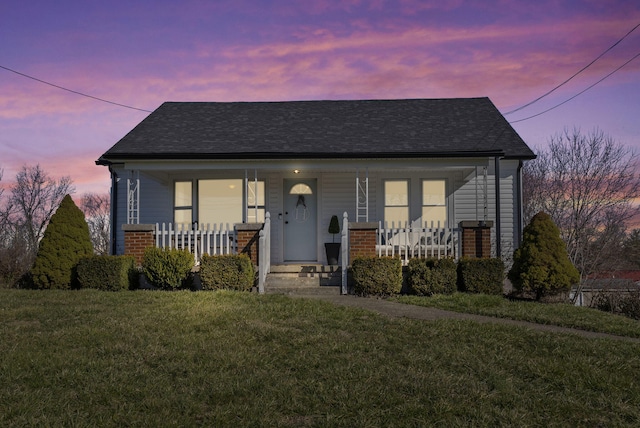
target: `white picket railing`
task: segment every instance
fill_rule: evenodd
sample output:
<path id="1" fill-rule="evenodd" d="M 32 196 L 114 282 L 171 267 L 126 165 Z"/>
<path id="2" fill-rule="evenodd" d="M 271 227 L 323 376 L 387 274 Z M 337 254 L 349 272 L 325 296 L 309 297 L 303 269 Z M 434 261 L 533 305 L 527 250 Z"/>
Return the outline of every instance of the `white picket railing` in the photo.
<path id="1" fill-rule="evenodd" d="M 450 257 L 456 259 L 460 258 L 460 229 L 441 226 L 439 222 L 420 226 L 405 224 L 404 226 L 379 222 L 376 246 L 376 250 L 379 257 L 383 256 L 400 257 L 406 265 L 411 258 L 443 258 Z"/>
<path id="2" fill-rule="evenodd" d="M 213 255 L 236 254 L 237 250 L 234 227 L 228 224 L 210 225 L 199 225 L 199 227 L 184 227 L 170 223 L 164 223 L 160 224 L 156 223 L 155 238 L 157 248 L 170 248 L 185 249 L 194 254 L 195 261 L 198 264 L 203 254 Z"/>

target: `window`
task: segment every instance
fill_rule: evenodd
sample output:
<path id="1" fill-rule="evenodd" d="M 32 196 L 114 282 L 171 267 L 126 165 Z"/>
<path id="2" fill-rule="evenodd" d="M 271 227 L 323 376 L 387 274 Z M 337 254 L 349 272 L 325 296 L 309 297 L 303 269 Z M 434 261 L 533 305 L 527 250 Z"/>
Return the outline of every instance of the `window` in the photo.
<path id="1" fill-rule="evenodd" d="M 183 227 L 188 227 L 190 228 L 193 221 L 193 200 L 192 181 L 179 181 L 175 182 L 174 191 L 174 223 Z"/>
<path id="2" fill-rule="evenodd" d="M 247 223 L 260 223 L 264 222 L 266 209 L 265 208 L 265 181 L 249 181 L 247 191 Z"/>
<path id="3" fill-rule="evenodd" d="M 203 225 L 210 224 L 210 225 L 222 223 L 232 225 L 236 223 L 241 223 L 243 218 L 243 179 L 208 179 L 198 181 L 198 204 L 199 222 Z"/>
<path id="4" fill-rule="evenodd" d="M 384 182 L 384 195 L 385 199 L 384 214 L 384 219 L 390 226 L 392 222 L 397 226 L 399 225 L 404 226 L 409 220 L 409 203 L 408 192 L 409 186 L 407 180 L 389 180 Z"/>
<path id="5" fill-rule="evenodd" d="M 196 219 L 200 225 L 228 224 L 232 225 L 236 223 L 249 222 L 264 222 L 265 216 L 265 181 L 249 181 L 245 192 L 245 181 L 241 179 L 205 179 L 197 181 L 197 191 L 193 189 L 194 185 L 192 181 L 176 181 L 174 187 L 174 224 L 189 228 Z M 193 196 L 197 193 L 197 201 Z M 198 210 L 194 211 L 194 203 Z"/>
<path id="6" fill-rule="evenodd" d="M 422 223 L 431 226 L 431 221 L 436 227 L 439 221 L 443 227 L 447 220 L 446 193 L 446 184 L 445 180 L 422 180 Z"/>

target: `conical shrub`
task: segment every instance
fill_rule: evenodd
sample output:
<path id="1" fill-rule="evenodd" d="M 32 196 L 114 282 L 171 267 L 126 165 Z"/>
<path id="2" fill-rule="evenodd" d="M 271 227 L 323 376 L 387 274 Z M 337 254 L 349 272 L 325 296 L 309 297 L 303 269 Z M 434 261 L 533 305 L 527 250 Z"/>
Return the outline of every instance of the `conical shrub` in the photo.
<path id="1" fill-rule="evenodd" d="M 66 194 L 57 210 L 51 218 L 44 235 L 40 243 L 35 262 L 31 272 L 34 286 L 41 289 L 67 289 L 73 286 L 73 273 L 81 257 L 92 256 L 93 250 L 88 227 L 83 213 L 75 204 L 70 196 Z"/>
<path id="2" fill-rule="evenodd" d="M 523 232 L 523 241 L 521 245 L 514 253 L 513 265 L 507 276 L 517 290 L 535 293 L 536 299 L 539 300 L 543 295 L 556 293 L 568 289 L 579 282 L 580 278 L 579 272 L 571 262 L 567 253 L 565 244 L 560 237 L 560 232 L 550 216 L 542 211 L 534 216 Z"/>

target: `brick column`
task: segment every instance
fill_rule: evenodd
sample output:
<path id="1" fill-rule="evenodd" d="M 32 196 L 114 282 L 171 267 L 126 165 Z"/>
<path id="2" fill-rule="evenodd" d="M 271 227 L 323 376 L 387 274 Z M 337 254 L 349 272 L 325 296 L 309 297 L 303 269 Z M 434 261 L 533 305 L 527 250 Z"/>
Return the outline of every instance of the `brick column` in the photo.
<path id="1" fill-rule="evenodd" d="M 240 223 L 235 224 L 238 253 L 241 254 L 246 254 L 252 261 L 255 266 L 259 266 L 259 233 L 263 227 L 263 223 Z"/>
<path id="2" fill-rule="evenodd" d="M 463 221 L 459 223 L 462 230 L 462 257 L 477 258 L 491 258 L 491 228 L 493 225 L 493 221 L 482 222 L 476 221 Z"/>
<path id="3" fill-rule="evenodd" d="M 376 257 L 376 236 L 378 227 L 378 223 L 374 222 L 349 222 L 349 261 L 352 262 L 355 257 Z"/>
<path id="4" fill-rule="evenodd" d="M 124 232 L 124 254 L 133 256 L 135 258 L 137 266 L 142 266 L 144 251 L 147 247 L 151 247 L 155 246 L 155 241 L 154 237 L 155 229 L 155 225 L 151 224 L 123 224 L 122 229 Z"/>

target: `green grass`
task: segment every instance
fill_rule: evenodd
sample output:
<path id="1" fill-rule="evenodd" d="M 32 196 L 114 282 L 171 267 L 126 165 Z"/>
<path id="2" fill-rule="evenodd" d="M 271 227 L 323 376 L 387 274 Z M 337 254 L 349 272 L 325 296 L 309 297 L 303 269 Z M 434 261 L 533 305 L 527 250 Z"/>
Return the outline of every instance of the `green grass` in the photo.
<path id="1" fill-rule="evenodd" d="M 501 296 L 464 293 L 455 293 L 451 295 L 435 295 L 430 297 L 402 296 L 393 299 L 402 303 L 438 308 L 446 310 L 519 320 L 579 329 L 590 331 L 640 338 L 640 322 L 623 316 L 609 314 L 595 309 L 574 306 L 569 304 L 547 303 L 542 303 L 530 301 L 516 301 L 507 299 Z"/>
<path id="2" fill-rule="evenodd" d="M 640 419 L 640 344 L 538 332 L 518 327 L 450 320 L 431 322 L 389 318 L 355 308 L 337 307 L 320 301 L 230 292 L 129 292 L 0 290 L 0 426 L 433 426 L 638 426 Z"/>

